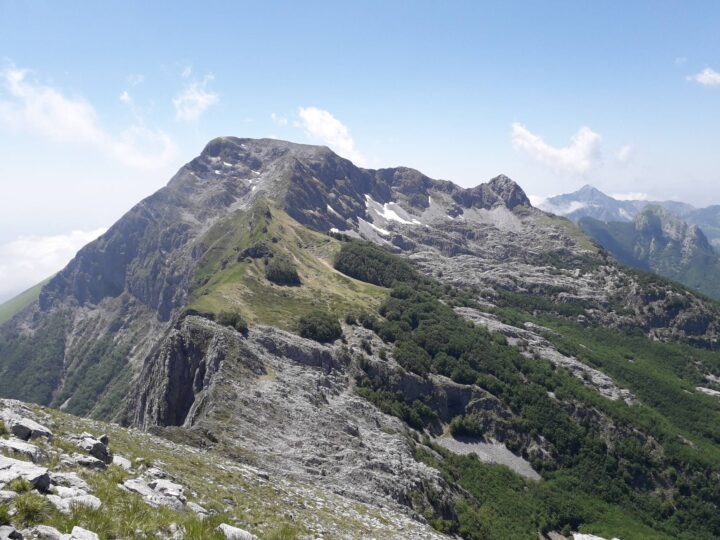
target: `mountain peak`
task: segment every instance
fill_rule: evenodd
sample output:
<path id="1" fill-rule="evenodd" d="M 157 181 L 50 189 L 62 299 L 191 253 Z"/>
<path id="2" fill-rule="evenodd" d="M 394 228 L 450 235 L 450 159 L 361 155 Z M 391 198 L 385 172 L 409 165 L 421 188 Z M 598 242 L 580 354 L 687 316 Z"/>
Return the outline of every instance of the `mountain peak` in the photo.
<path id="1" fill-rule="evenodd" d="M 531 206 L 530 201 L 523 189 L 513 180 L 504 174 L 500 174 L 489 181 L 488 186 L 504 203 L 507 207 L 511 209 L 517 206 Z"/>

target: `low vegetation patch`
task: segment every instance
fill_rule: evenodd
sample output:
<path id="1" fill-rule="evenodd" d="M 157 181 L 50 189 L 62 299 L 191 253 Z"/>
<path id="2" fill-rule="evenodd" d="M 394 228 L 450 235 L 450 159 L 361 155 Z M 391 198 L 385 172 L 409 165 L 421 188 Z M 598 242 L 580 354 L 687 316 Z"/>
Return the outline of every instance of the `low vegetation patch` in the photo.
<path id="1" fill-rule="evenodd" d="M 334 341 L 342 336 L 342 329 L 336 317 L 330 313 L 323 311 L 315 310 L 300 318 L 298 328 L 299 336 L 317 341 L 321 343 L 325 343 Z"/>
<path id="2" fill-rule="evenodd" d="M 236 311 L 221 311 L 217 317 L 217 322 L 223 326 L 230 327 L 241 333 L 246 334 L 248 330 L 248 325 L 240 313 Z"/>
<path id="3" fill-rule="evenodd" d="M 278 285 L 293 286 L 299 286 L 301 283 L 300 277 L 294 264 L 286 255 L 277 254 L 269 258 L 265 267 L 265 275 L 268 280 Z"/>

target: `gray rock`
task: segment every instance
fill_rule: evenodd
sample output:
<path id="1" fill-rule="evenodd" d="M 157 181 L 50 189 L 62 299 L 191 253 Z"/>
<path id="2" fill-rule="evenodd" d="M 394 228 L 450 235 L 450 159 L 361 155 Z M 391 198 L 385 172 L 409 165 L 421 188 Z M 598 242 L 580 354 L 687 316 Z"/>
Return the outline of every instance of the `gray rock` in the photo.
<path id="1" fill-rule="evenodd" d="M 47 469 L 24 461 L 17 460 L 0 455 L 0 484 L 5 484 L 17 478 L 22 478 L 32 483 L 34 487 L 40 491 L 44 491 L 48 489 L 50 485 L 50 479 Z"/>
<path id="2" fill-rule="evenodd" d="M 14 438 L 9 439 L 0 439 L 0 450 L 4 450 L 27 458 L 36 463 L 42 461 L 43 455 L 41 451 L 38 447 L 23 440 Z"/>
<path id="3" fill-rule="evenodd" d="M 56 486 L 60 486 L 68 488 L 72 488 L 86 492 L 90 492 L 90 488 L 86 481 L 81 478 L 76 472 L 50 472 L 51 483 Z"/>
<path id="4" fill-rule="evenodd" d="M 36 540 L 62 540 L 63 534 L 53 527 L 45 525 L 39 525 L 22 531 L 25 538 Z"/>
<path id="5" fill-rule="evenodd" d="M 242 529 L 223 523 L 217 527 L 217 530 L 221 532 L 224 536 L 226 540 L 259 540 L 256 536 Z"/>
<path id="6" fill-rule="evenodd" d="M 63 540 L 99 540 L 99 536 L 95 533 L 78 526 L 75 526 L 69 535 L 63 535 Z"/>
<path id="7" fill-rule="evenodd" d="M 196 514 L 202 517 L 208 516 L 211 513 L 202 506 L 194 502 L 191 501 L 186 503 L 187 508 Z"/>
<path id="8" fill-rule="evenodd" d="M 111 464 L 113 461 L 113 456 L 106 444 L 88 434 L 84 434 L 79 437 L 74 439 L 78 445 L 92 456 L 106 464 Z"/>
<path id="9" fill-rule="evenodd" d="M 106 468 L 106 463 L 103 461 L 94 457 L 75 453 L 69 456 L 64 454 L 61 458 L 61 462 L 62 464 L 70 467 L 77 466 L 93 469 L 102 469 Z"/>
<path id="10" fill-rule="evenodd" d="M 10 426 L 10 431 L 17 437 L 26 441 L 35 438 L 43 437 L 51 440 L 53 436 L 52 432 L 44 426 L 28 418 L 15 416 L 11 418 L 9 422 Z"/>
<path id="11" fill-rule="evenodd" d="M 163 484 L 159 490 L 154 490 L 145 478 L 141 478 L 130 479 L 124 482 L 122 486 L 130 491 L 138 494 L 149 504 L 154 507 L 166 506 L 176 510 L 182 510 L 184 506 L 184 497 L 181 498 L 175 495 L 177 488 L 170 489 L 169 487 Z M 161 482 L 162 480 L 151 481 L 152 485 L 157 487 L 157 482 Z M 177 484 L 167 483 L 177 486 Z M 165 493 L 163 488 L 167 488 Z"/>
<path id="12" fill-rule="evenodd" d="M 45 497 L 62 513 L 69 514 L 74 506 L 88 507 L 94 509 L 99 509 L 102 505 L 101 500 L 92 495 L 84 494 L 65 497 L 50 494 Z"/>
<path id="13" fill-rule="evenodd" d="M 0 540 L 19 540 L 23 539 L 23 534 L 15 529 L 14 527 L 10 526 L 0 526 Z"/>
<path id="14" fill-rule="evenodd" d="M 13 500 L 17 495 L 17 493 L 13 491 L 5 490 L 0 490 L 0 504 L 8 503 L 9 502 Z"/>
<path id="15" fill-rule="evenodd" d="M 14 540 L 23 538 L 23 535 L 12 526 L 0 526 L 0 540 L 6 540 L 10 539 Z"/>
<path id="16" fill-rule="evenodd" d="M 113 460 L 112 464 L 120 467 L 126 471 L 130 471 L 132 469 L 132 465 L 130 461 L 126 458 L 122 456 L 118 455 L 113 455 Z"/>

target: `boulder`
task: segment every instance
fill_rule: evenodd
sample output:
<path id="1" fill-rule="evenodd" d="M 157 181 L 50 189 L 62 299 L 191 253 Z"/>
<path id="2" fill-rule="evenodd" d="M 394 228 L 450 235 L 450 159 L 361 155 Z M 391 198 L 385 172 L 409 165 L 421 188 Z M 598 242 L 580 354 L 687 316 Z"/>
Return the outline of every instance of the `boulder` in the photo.
<path id="1" fill-rule="evenodd" d="M 224 536 L 226 540 L 259 540 L 256 536 L 242 529 L 232 526 L 223 523 L 217 527 L 217 530 L 221 532 Z"/>
<path id="2" fill-rule="evenodd" d="M 82 479 L 77 473 L 71 472 L 50 472 L 51 483 L 55 486 L 61 486 L 67 488 L 72 488 L 86 492 L 90 492 L 91 491 L 90 487 L 85 480 Z"/>
<path id="3" fill-rule="evenodd" d="M 9 502 L 13 500 L 17 495 L 17 493 L 13 491 L 5 490 L 0 490 L 0 504 L 4 504 Z"/>
<path id="4" fill-rule="evenodd" d="M 23 538 L 23 535 L 19 532 L 12 526 L 0 526 L 0 540 L 6 540 L 10 539 L 14 540 Z"/>
<path id="5" fill-rule="evenodd" d="M 209 515 L 209 511 L 202 506 L 198 504 L 191 501 L 186 503 L 186 507 L 196 514 L 201 517 L 205 517 Z"/>
<path id="6" fill-rule="evenodd" d="M 0 450 L 4 450 L 8 453 L 11 453 L 22 456 L 29 459 L 35 463 L 42 461 L 43 457 L 41 450 L 38 447 L 23 440 L 15 438 L 9 439 L 0 439 Z"/>
<path id="7" fill-rule="evenodd" d="M 102 504 L 98 498 L 92 495 L 84 494 L 73 495 L 75 496 L 64 497 L 57 495 L 48 495 L 46 498 L 61 512 L 65 514 L 70 514 L 74 506 L 88 507 L 94 509 L 100 508 Z"/>
<path id="8" fill-rule="evenodd" d="M 99 536 L 95 533 L 78 526 L 75 526 L 69 535 L 63 535 L 63 540 L 99 540 Z"/>
<path id="9" fill-rule="evenodd" d="M 65 455 L 61 457 L 61 462 L 63 465 L 71 467 L 76 466 L 80 466 L 93 469 L 102 469 L 106 468 L 106 463 L 101 460 L 94 457 L 76 453 L 69 456 Z"/>
<path id="10" fill-rule="evenodd" d="M 93 437 L 88 434 L 84 434 L 75 440 L 80 447 L 92 456 L 106 464 L 111 464 L 113 461 L 113 457 L 107 445 L 100 440 Z M 103 437 L 107 440 L 107 436 Z"/>
<path id="11" fill-rule="evenodd" d="M 112 464 L 120 467 L 126 471 L 130 471 L 132 468 L 131 462 L 126 458 L 118 455 L 114 455 L 113 458 Z"/>
<path id="12" fill-rule="evenodd" d="M 181 511 L 184 507 L 184 497 L 180 498 L 175 495 L 176 491 L 167 489 L 165 493 L 161 490 L 155 490 L 151 485 L 157 486 L 158 480 L 153 480 L 149 483 L 143 478 L 136 478 L 125 481 L 122 485 L 125 489 L 138 494 L 149 504 L 154 507 L 165 506 Z M 167 483 L 177 486 L 171 482 Z"/>
<path id="13" fill-rule="evenodd" d="M 50 479 L 47 468 L 40 467 L 31 463 L 10 458 L 0 455 L 0 484 L 5 484 L 15 479 L 20 478 L 24 479 L 32 483 L 34 487 L 40 491 L 46 491 L 50 485 Z"/>
<path id="14" fill-rule="evenodd" d="M 53 527 L 45 525 L 39 525 L 22 531 L 24 537 L 27 538 L 37 540 L 62 540 L 63 534 Z"/>
<path id="15" fill-rule="evenodd" d="M 53 436 L 52 432 L 44 426 L 26 417 L 13 416 L 8 419 L 10 430 L 17 438 L 27 441 L 36 438 L 44 437 L 51 440 Z"/>

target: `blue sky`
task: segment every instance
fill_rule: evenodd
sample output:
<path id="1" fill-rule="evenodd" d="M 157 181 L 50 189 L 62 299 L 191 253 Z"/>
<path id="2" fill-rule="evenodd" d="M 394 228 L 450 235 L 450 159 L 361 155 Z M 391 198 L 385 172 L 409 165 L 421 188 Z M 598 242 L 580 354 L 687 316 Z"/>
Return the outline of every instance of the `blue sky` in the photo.
<path id="1" fill-rule="evenodd" d="M 114 2 L 0 1 L 0 261 L 0 299 L 65 262 L 74 249 L 113 222 L 140 199 L 159 188 L 210 139 L 218 135 L 279 138 L 325 144 L 368 167 L 406 165 L 469 187 L 505 172 L 534 196 L 548 196 L 591 183 L 608 192 L 680 199 L 699 205 L 720 203 L 720 2 L 400 2 Z"/>

